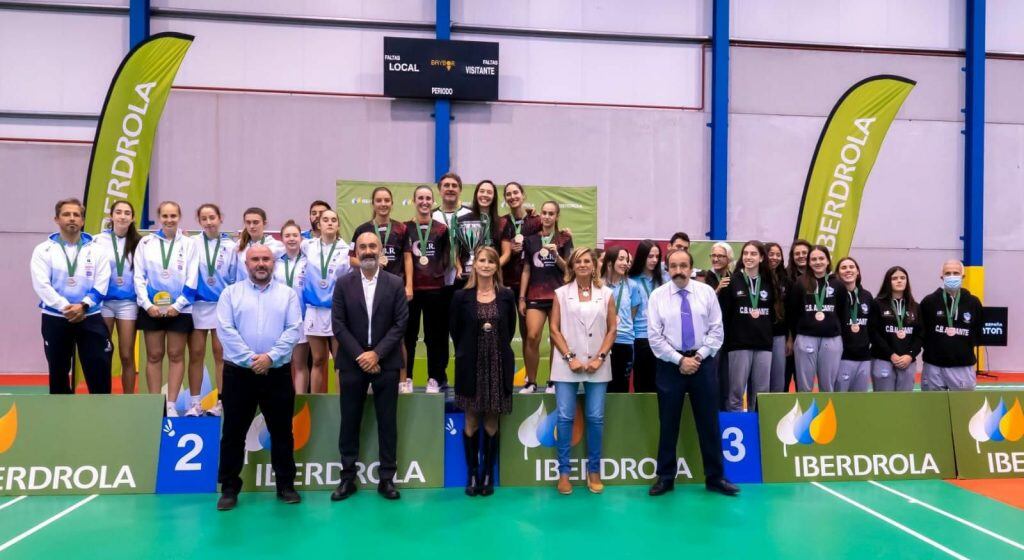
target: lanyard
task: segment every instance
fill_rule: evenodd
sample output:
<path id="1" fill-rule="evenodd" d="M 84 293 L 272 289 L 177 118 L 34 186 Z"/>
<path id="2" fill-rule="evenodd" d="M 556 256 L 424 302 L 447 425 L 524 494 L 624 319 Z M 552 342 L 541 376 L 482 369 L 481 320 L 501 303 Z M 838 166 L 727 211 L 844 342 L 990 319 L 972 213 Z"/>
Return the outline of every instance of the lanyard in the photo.
<path id="1" fill-rule="evenodd" d="M 946 313 L 947 327 L 953 327 L 954 319 L 958 317 L 958 310 L 960 295 L 959 289 L 956 295 L 951 298 L 951 302 L 947 301 L 947 294 L 944 289 L 942 292 L 944 306 Z"/>
<path id="2" fill-rule="evenodd" d="M 336 239 L 331 245 L 331 249 L 325 262 L 324 255 L 324 248 L 322 240 L 320 242 L 320 255 L 319 253 L 320 261 L 321 275 L 322 279 L 326 280 L 328 276 L 328 266 L 333 256 L 337 243 Z"/>
<path id="3" fill-rule="evenodd" d="M 414 223 L 419 241 L 420 253 L 421 257 L 426 257 L 428 244 L 430 224 L 422 224 Z M 423 231 L 425 227 L 427 231 Z"/>
<path id="4" fill-rule="evenodd" d="M 510 213 L 509 217 L 512 223 L 514 229 L 515 235 L 521 235 L 522 228 L 526 218 L 525 213 L 523 218 L 518 220 L 515 218 L 514 214 Z"/>
<path id="5" fill-rule="evenodd" d="M 859 290 L 855 288 L 855 290 L 851 292 L 848 291 L 848 297 L 851 303 L 851 307 L 850 316 L 851 324 L 858 322 L 858 313 L 860 305 L 859 294 Z"/>
<path id="6" fill-rule="evenodd" d="M 295 274 L 298 268 L 298 262 L 301 258 L 301 256 L 297 257 L 294 264 L 289 272 L 288 264 L 290 260 L 287 254 L 283 256 L 285 272 L 285 277 L 286 283 L 288 287 L 292 287 Z"/>
<path id="7" fill-rule="evenodd" d="M 815 307 L 817 311 L 822 311 L 827 294 L 828 282 L 829 276 L 827 273 L 824 277 L 822 282 L 818 284 L 817 288 L 814 295 L 815 303 Z"/>
<path id="8" fill-rule="evenodd" d="M 68 277 L 74 277 L 77 269 L 79 256 L 80 256 L 81 250 L 84 244 L 80 237 L 79 240 L 75 245 L 76 249 L 75 257 L 73 261 L 68 257 L 63 241 L 60 242 L 60 246 L 64 255 L 66 261 L 68 273 Z"/>
<path id="9" fill-rule="evenodd" d="M 381 247 L 382 251 L 387 244 L 389 240 L 391 234 L 392 228 L 392 223 L 389 218 L 387 225 L 386 231 L 382 239 L 379 232 L 379 227 L 375 225 L 374 229 L 381 243 Z"/>
<path id="10" fill-rule="evenodd" d="M 902 298 L 897 300 L 892 300 L 891 305 L 895 314 L 898 329 L 903 329 L 904 321 L 906 314 L 905 302 Z"/>
<path id="11" fill-rule="evenodd" d="M 645 292 L 648 299 L 652 291 L 648 284 L 648 279 L 642 274 L 639 278 L 640 283 L 643 288 Z"/>
<path id="12" fill-rule="evenodd" d="M 209 239 L 207 238 L 205 233 L 203 233 L 205 255 L 207 267 L 207 277 L 215 277 L 216 271 L 216 258 L 219 253 L 221 246 L 221 236 L 218 235 L 215 249 L 213 253 L 212 258 L 209 249 Z"/>
<path id="13" fill-rule="evenodd" d="M 163 269 L 167 270 L 169 266 L 171 256 L 172 256 L 176 239 L 176 235 L 175 238 L 171 240 L 170 246 L 165 252 L 165 246 L 164 242 L 165 240 L 162 236 L 160 239 L 160 246 L 162 262 Z"/>
<path id="14" fill-rule="evenodd" d="M 616 312 L 621 308 L 621 301 L 623 293 L 625 290 L 627 283 L 626 279 L 624 278 L 619 282 L 618 286 L 618 291 L 616 295 Z"/>
<path id="15" fill-rule="evenodd" d="M 126 251 L 118 255 L 117 237 L 111 229 L 110 237 L 112 242 L 116 268 L 118 277 L 123 275 L 125 261 L 127 256 Z"/>
<path id="16" fill-rule="evenodd" d="M 742 273 L 747 282 L 749 290 L 748 294 L 752 310 L 753 309 L 758 309 L 760 298 L 761 279 L 760 275 L 752 280 L 746 273 L 744 269 Z"/>
<path id="17" fill-rule="evenodd" d="M 552 231 L 552 233 L 546 236 L 542 235 L 540 236 L 541 238 L 541 242 L 542 246 L 545 245 L 550 244 L 556 232 Z"/>

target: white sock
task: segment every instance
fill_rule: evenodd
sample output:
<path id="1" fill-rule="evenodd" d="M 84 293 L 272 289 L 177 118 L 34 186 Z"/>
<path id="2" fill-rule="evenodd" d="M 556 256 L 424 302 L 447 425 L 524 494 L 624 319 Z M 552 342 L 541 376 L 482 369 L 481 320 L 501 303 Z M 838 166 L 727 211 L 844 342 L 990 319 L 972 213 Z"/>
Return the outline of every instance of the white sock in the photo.
<path id="1" fill-rule="evenodd" d="M 195 406 L 197 406 L 201 404 L 201 396 L 195 395 L 190 395 L 190 405 L 194 407 Z"/>

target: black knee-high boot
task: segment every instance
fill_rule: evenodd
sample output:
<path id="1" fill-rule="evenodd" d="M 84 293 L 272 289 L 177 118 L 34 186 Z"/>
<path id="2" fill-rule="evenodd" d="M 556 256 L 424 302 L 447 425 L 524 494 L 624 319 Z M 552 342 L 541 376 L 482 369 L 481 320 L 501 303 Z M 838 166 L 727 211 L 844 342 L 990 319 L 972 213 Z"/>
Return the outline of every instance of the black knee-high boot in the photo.
<path id="1" fill-rule="evenodd" d="M 479 492 L 478 472 L 479 468 L 479 435 L 482 429 L 478 429 L 476 433 L 471 436 L 463 432 L 463 437 L 464 451 L 467 470 L 467 481 L 465 489 L 466 496 L 476 496 Z"/>
<path id="2" fill-rule="evenodd" d="M 489 496 L 493 494 L 494 490 L 494 468 L 498 452 L 499 438 L 498 432 L 493 435 L 487 434 L 485 429 L 483 432 L 483 464 L 482 473 L 479 486 L 479 494 L 483 496 Z"/>

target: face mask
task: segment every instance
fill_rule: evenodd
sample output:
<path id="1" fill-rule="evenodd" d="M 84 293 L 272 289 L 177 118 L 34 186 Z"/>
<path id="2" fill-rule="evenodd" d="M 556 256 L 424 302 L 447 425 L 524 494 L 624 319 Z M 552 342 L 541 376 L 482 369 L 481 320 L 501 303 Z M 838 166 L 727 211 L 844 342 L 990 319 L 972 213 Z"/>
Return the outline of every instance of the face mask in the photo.
<path id="1" fill-rule="evenodd" d="M 956 290 L 960 288 L 962 284 L 962 276 L 952 275 L 954 276 L 944 276 L 943 281 L 944 287 L 949 290 Z"/>

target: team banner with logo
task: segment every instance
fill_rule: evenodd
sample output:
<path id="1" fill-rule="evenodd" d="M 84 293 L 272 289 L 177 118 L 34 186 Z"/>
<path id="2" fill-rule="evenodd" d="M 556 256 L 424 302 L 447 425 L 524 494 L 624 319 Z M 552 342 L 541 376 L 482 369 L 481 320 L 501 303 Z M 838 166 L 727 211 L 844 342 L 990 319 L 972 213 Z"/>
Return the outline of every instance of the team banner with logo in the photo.
<path id="1" fill-rule="evenodd" d="M 406 488 L 443 487 L 444 483 L 444 401 L 442 395 L 410 394 L 400 396 L 398 402 L 398 467 L 395 482 Z M 295 486 L 300 489 L 317 490 L 331 490 L 340 483 L 341 465 L 338 444 L 340 425 L 340 409 L 337 395 L 298 395 L 296 399 L 293 427 L 295 456 L 297 471 Z M 262 414 L 257 414 L 245 439 L 246 458 L 242 476 L 245 489 L 276 490 L 270 455 L 271 440 Z M 357 483 L 362 486 L 375 486 L 379 481 L 377 429 L 372 395 L 368 395 L 361 427 Z"/>
<path id="2" fill-rule="evenodd" d="M 86 209 L 84 230 L 95 233 L 107 228 L 110 207 L 119 200 L 126 200 L 132 203 L 135 209 L 137 225 L 141 225 L 142 211 L 157 126 L 177 71 L 195 37 L 179 33 L 159 33 L 140 43 L 125 57 L 113 78 L 100 117 L 93 145 L 84 198 Z"/>
<path id="3" fill-rule="evenodd" d="M 949 392 L 949 400 L 958 477 L 967 479 L 976 478 L 994 478 L 1017 477 L 1024 475 L 1024 413 L 1021 403 L 1024 398 L 1024 391 L 986 391 L 972 392 Z"/>
<path id="4" fill-rule="evenodd" d="M 435 183 L 376 182 L 337 180 L 337 207 L 342 235 L 349 239 L 356 227 L 370 220 L 373 216 L 371 195 L 374 188 L 382 186 L 388 187 L 394 195 L 392 218 L 399 221 L 410 221 L 415 215 L 415 208 L 412 200 L 414 191 L 421 183 L 433 187 L 435 206 L 441 202 Z M 575 247 L 595 247 L 597 236 L 597 187 L 577 187 L 524 185 L 526 196 L 525 207 L 537 211 L 545 201 L 552 200 L 560 205 L 559 227 L 571 229 Z M 465 183 L 462 191 L 461 202 L 467 206 L 471 206 L 476 184 Z M 497 185 L 498 215 L 508 214 L 509 210 L 503 199 L 501 185 Z"/>
<path id="5" fill-rule="evenodd" d="M 159 395 L 112 396 L 32 395 L 28 396 L 0 396 L 0 495 L 153 493 L 155 488 L 160 427 L 164 398 Z"/>
<path id="6" fill-rule="evenodd" d="M 795 237 L 829 247 L 834 262 L 848 254 L 856 228 L 863 192 L 869 175 L 892 121 L 916 82 L 900 76 L 880 75 L 860 81 L 844 93 L 832 110 L 820 135 L 809 169 L 804 189 Z"/>
<path id="7" fill-rule="evenodd" d="M 657 396 L 653 394 L 607 394 L 606 401 L 602 459 L 600 469 L 603 481 L 607 484 L 621 485 L 650 484 L 656 477 L 656 463 L 659 425 Z M 559 435 L 556 430 L 557 414 L 554 394 L 516 395 L 512 413 L 501 418 L 500 477 L 502 486 L 537 486 L 555 484 L 559 476 L 555 445 Z M 677 451 L 678 483 L 704 482 L 704 475 L 690 400 L 686 399 L 684 407 Z M 587 473 L 585 420 L 583 409 L 584 396 L 578 398 L 571 438 L 572 454 L 570 479 L 576 484 L 583 484 Z"/>
<path id="8" fill-rule="evenodd" d="M 763 482 L 785 482 L 902 479 L 953 478 L 956 472 L 949 420 L 949 402 L 945 393 L 842 393 L 766 394 L 758 397 L 763 473 Z"/>

